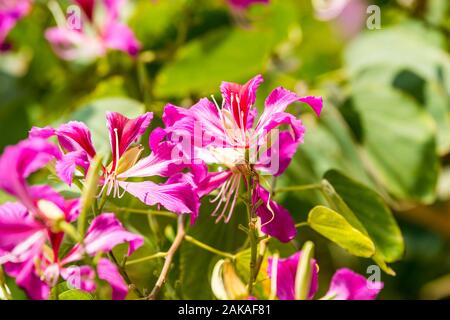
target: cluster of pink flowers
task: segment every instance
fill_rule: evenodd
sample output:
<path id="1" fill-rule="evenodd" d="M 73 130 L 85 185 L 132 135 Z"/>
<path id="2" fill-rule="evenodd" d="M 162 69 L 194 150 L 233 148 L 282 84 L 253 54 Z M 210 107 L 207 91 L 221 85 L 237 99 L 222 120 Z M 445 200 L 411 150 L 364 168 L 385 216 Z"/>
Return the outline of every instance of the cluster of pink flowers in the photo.
<path id="1" fill-rule="evenodd" d="M 150 154 L 143 157 L 144 147 L 137 143 L 150 125 L 154 114 L 146 113 L 132 120 L 114 111 L 106 113 L 106 122 L 111 145 L 110 162 L 103 164 L 99 181 L 99 195 L 121 198 L 127 192 L 149 206 L 161 206 L 178 214 L 189 214 L 193 224 L 199 213 L 200 199 L 218 189 L 214 202 L 218 204 L 212 215 L 227 222 L 231 219 L 241 187 L 251 196 L 251 202 L 260 221 L 260 231 L 285 243 L 297 236 L 294 222 L 288 211 L 270 198 L 270 194 L 259 180 L 262 174 L 277 176 L 285 171 L 303 138 L 305 130 L 300 120 L 285 111 L 289 104 L 296 102 L 307 103 L 319 117 L 322 107 L 322 98 L 313 96 L 301 97 L 281 87 L 272 91 L 266 99 L 264 110 L 257 118 L 256 92 L 263 79 L 258 75 L 243 85 L 223 81 L 221 88 L 223 101 L 222 106 L 205 98 L 187 110 L 170 104 L 165 107 L 162 119 L 165 127 L 153 129 L 149 137 Z M 143 237 L 126 231 L 112 213 L 102 213 L 92 221 L 84 237 L 66 254 L 61 256 L 60 248 L 66 233 L 61 224 L 75 222 L 80 212 L 80 199 L 65 199 L 48 185 L 30 186 L 26 178 L 52 161 L 56 162 L 56 173 L 64 183 L 71 185 L 74 179 L 84 180 L 90 170 L 96 154 L 89 129 L 84 123 L 72 121 L 57 127 L 32 128 L 28 139 L 6 148 L 0 159 L 0 188 L 16 198 L 17 202 L 0 205 L 0 262 L 9 276 L 16 278 L 17 283 L 34 299 L 47 299 L 51 288 L 62 278 L 75 288 L 91 292 L 96 289 L 95 278 L 103 279 L 110 283 L 115 300 L 125 298 L 128 289 L 116 266 L 106 258 L 94 259 L 90 265 L 84 264 L 87 258 L 107 254 L 117 244 L 128 243 L 130 255 L 143 244 Z M 292 266 L 298 264 L 299 254 L 278 263 L 279 299 L 292 299 Z M 362 277 L 342 270 L 335 275 L 331 290 L 341 298 L 362 298 L 364 293 L 354 296 L 348 285 L 338 285 L 351 282 L 351 286 L 359 288 Z M 155 183 L 148 179 L 155 176 L 166 178 L 164 183 Z M 337 287 L 350 290 L 345 296 Z M 277 166 L 270 165 L 272 159 L 277 159 Z M 55 136 L 57 145 L 48 140 Z"/>
<path id="2" fill-rule="evenodd" d="M 143 238 L 125 230 L 114 214 L 104 213 L 96 217 L 92 222 L 83 240 L 72 248 L 64 257 L 60 257 L 60 250 L 65 234 L 60 227 L 61 222 L 70 223 L 77 219 L 80 211 L 80 199 L 67 200 L 47 185 L 29 185 L 26 180 L 30 175 L 45 166 L 50 160 L 62 158 L 59 149 L 54 145 L 42 139 L 30 138 L 14 146 L 7 147 L 0 160 L 0 188 L 16 198 L 17 202 L 6 203 L 0 206 L 0 262 L 9 276 L 15 277 L 18 285 L 23 288 L 32 299 L 45 299 L 49 297 L 51 287 L 55 285 L 61 277 L 75 288 L 91 292 L 95 290 L 95 276 L 111 283 L 113 299 L 123 299 L 128 292 L 128 288 L 115 265 L 105 258 L 101 258 L 96 264 L 96 271 L 89 265 L 74 266 L 73 263 L 82 261 L 85 256 L 93 257 L 99 254 L 109 252 L 115 246 L 121 243 L 129 243 L 128 255 L 143 244 Z"/>

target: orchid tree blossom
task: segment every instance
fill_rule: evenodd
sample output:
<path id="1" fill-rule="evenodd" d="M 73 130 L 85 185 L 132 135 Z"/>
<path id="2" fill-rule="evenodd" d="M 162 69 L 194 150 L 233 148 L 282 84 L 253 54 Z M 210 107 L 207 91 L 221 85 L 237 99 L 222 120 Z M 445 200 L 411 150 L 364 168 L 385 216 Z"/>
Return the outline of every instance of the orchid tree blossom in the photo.
<path id="1" fill-rule="evenodd" d="M 371 282 L 364 277 L 347 268 L 343 268 L 336 271 L 332 278 L 328 292 L 320 299 L 333 300 L 374 300 L 377 296 L 383 287 L 383 282 Z M 300 251 L 284 259 L 269 257 L 268 264 L 267 273 L 272 282 L 276 281 L 276 295 L 279 300 L 295 300 L 295 284 L 297 273 L 297 268 L 302 258 L 302 252 Z M 308 296 L 309 300 L 313 299 L 318 289 L 318 273 L 319 269 L 315 260 L 310 259 L 312 273 L 311 277 L 310 290 Z"/>
<path id="2" fill-rule="evenodd" d="M 45 166 L 52 160 L 61 158 L 61 154 L 57 147 L 43 139 L 35 138 L 23 141 L 17 145 L 7 147 L 0 159 L 0 188 L 16 198 L 18 202 L 10 202 L 0 205 L 0 265 L 4 265 L 6 273 L 11 277 L 15 277 L 18 285 L 26 291 L 31 299 L 47 299 L 52 286 L 56 285 L 60 274 L 64 279 L 68 279 L 72 269 L 64 268 L 67 264 L 80 260 L 85 254 L 91 256 L 110 251 L 116 244 L 129 242 L 129 255 L 143 243 L 143 237 L 129 233 L 125 230 L 112 214 L 103 214 L 94 219 L 86 235 L 82 245 L 78 244 L 65 258 L 60 259 L 59 253 L 65 234 L 59 226 L 61 222 L 71 223 L 76 219 L 80 211 L 78 199 L 66 200 L 59 194 L 47 185 L 29 186 L 26 180 L 28 176 Z M 116 267 L 106 259 L 102 259 L 97 266 L 98 277 L 111 283 L 113 288 L 113 297 L 123 298 L 127 291 L 127 287 L 118 272 Z M 78 288 L 86 290 L 85 282 L 80 280 L 86 278 L 79 276 L 80 284 Z M 91 284 L 88 291 L 92 291 L 96 288 Z"/>
<path id="3" fill-rule="evenodd" d="M 9 33 L 14 27 L 18 21 L 28 14 L 31 8 L 32 0 L 1 0 L 0 3 L 0 51 L 7 49 L 8 45 L 5 42 L 6 38 Z"/>
<path id="4" fill-rule="evenodd" d="M 251 6 L 251 5 L 259 3 L 263 4 L 267 4 L 271 1 L 269 0 L 227 0 L 229 4 L 233 9 L 238 10 L 244 10 Z"/>
<path id="5" fill-rule="evenodd" d="M 133 32 L 127 25 L 122 22 L 121 13 L 126 4 L 126 0 L 72 0 L 72 2 L 81 8 L 81 16 L 77 15 L 77 11 L 73 11 L 66 21 L 59 17 L 63 16 L 60 8 L 54 5 L 52 6 L 57 23 L 57 27 L 54 27 L 47 30 L 45 35 L 47 39 L 51 44 L 56 54 L 66 60 L 92 60 L 98 57 L 105 55 L 108 50 L 118 50 L 126 53 L 133 57 L 137 56 L 140 45 Z"/>
<path id="6" fill-rule="evenodd" d="M 189 142 L 187 146 L 183 143 L 178 144 L 181 151 L 189 155 L 193 162 L 202 161 L 210 165 L 217 165 L 219 170 L 208 173 L 197 181 L 197 191 L 200 196 L 204 196 L 219 188 L 218 194 L 212 201 L 218 204 L 212 215 L 217 217 L 216 221 L 230 221 L 242 184 L 246 185 L 247 191 L 252 193 L 252 204 L 261 220 L 261 226 L 264 233 L 275 237 L 284 242 L 292 240 L 297 235 L 294 221 L 286 209 L 271 199 L 270 192 L 263 186 L 262 178 L 265 174 L 278 176 L 286 170 L 299 144 L 303 142 L 304 128 L 300 120 L 285 111 L 288 106 L 295 102 L 308 103 L 319 117 L 322 107 L 322 98 L 313 96 L 301 97 L 281 87 L 276 89 L 266 98 L 264 111 L 256 122 L 257 110 L 254 106 L 256 99 L 256 92 L 263 79 L 259 74 L 244 85 L 226 82 L 221 83 L 221 91 L 223 100 L 221 106 L 205 98 L 187 110 L 170 104 L 165 107 L 163 118 L 166 128 L 155 130 L 155 134 L 161 139 L 176 141 L 181 137 Z M 280 126 L 286 126 L 289 130 L 280 130 Z"/>
<path id="7" fill-rule="evenodd" d="M 154 147 L 150 155 L 141 159 L 144 148 L 139 144 L 135 144 L 142 136 L 150 124 L 153 117 L 153 113 L 147 113 L 134 119 L 130 119 L 117 112 L 108 112 L 106 116 L 111 148 L 111 161 L 107 166 L 103 166 L 101 181 L 102 188 L 100 194 L 105 193 L 109 196 L 120 198 L 127 192 L 138 198 L 147 205 L 161 205 L 173 212 L 183 214 L 191 214 L 191 223 L 198 216 L 199 202 L 198 197 L 189 181 L 178 178 L 181 167 L 178 158 L 172 158 L 172 146 L 164 143 Z M 49 138 L 53 136 L 57 137 L 60 146 L 64 154 L 56 165 L 57 174 L 65 182 L 70 185 L 76 171 L 80 171 L 86 177 L 91 162 L 96 155 L 96 151 L 93 145 L 90 131 L 83 122 L 71 121 L 55 129 L 51 127 L 40 128 L 34 127 L 30 133 L 31 137 Z M 159 184 L 149 181 L 143 181 L 137 182 L 128 180 L 134 178 L 148 178 L 153 176 L 170 177 L 165 183 Z"/>

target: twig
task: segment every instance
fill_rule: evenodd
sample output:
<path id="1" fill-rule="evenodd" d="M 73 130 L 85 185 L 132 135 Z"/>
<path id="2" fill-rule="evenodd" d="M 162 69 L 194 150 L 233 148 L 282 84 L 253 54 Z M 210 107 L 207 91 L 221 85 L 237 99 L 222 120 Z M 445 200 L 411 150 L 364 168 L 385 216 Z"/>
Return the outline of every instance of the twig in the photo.
<path id="1" fill-rule="evenodd" d="M 166 257 L 168 253 L 166 252 L 158 252 L 154 254 L 146 257 L 140 258 L 133 260 L 128 261 L 124 264 L 127 266 L 140 263 L 143 262 L 155 259 L 160 258 Z"/>
<path id="2" fill-rule="evenodd" d="M 274 194 L 276 194 L 285 192 L 298 191 L 304 191 L 318 189 L 322 188 L 322 186 L 319 182 L 319 184 L 314 184 L 302 185 L 285 187 L 281 187 L 274 190 Z"/>
<path id="3" fill-rule="evenodd" d="M 171 212 L 167 211 L 141 209 L 137 209 L 122 207 L 111 206 L 111 210 L 116 212 L 116 213 L 120 212 L 131 213 L 150 215 L 162 216 L 171 218 L 175 218 L 178 216 L 177 215 Z"/>
<path id="4" fill-rule="evenodd" d="M 146 299 L 150 300 L 155 300 L 159 292 L 166 281 L 174 255 L 175 255 L 186 235 L 185 230 L 184 223 L 185 219 L 185 215 L 179 215 L 178 220 L 178 224 L 177 233 L 173 243 L 167 252 L 162 270 L 158 279 L 153 289 Z"/>
<path id="5" fill-rule="evenodd" d="M 233 261 L 236 259 L 235 255 L 220 250 L 212 247 L 188 235 L 186 235 L 185 238 L 185 240 L 205 250 L 223 257 L 231 259 Z"/>
<path id="6" fill-rule="evenodd" d="M 111 258 L 111 259 L 116 265 L 118 267 L 119 271 L 123 277 L 129 288 L 133 290 L 139 297 L 143 297 L 144 296 L 143 294 L 131 280 L 128 274 L 125 269 L 117 260 L 114 255 L 112 251 L 107 255 Z"/>

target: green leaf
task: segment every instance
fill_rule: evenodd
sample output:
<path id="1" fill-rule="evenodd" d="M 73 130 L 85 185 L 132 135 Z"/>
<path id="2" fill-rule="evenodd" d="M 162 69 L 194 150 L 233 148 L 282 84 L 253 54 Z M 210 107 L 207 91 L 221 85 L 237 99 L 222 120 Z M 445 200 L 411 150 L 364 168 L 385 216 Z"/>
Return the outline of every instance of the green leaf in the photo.
<path id="1" fill-rule="evenodd" d="M 420 201 L 427 204 L 434 200 L 439 167 L 439 161 L 436 150 L 435 126 L 430 116 L 411 98 L 397 90 L 385 88 L 382 89 L 375 85 L 377 79 L 366 75 L 367 79 L 360 79 L 360 83 L 354 87 L 353 103 L 360 116 L 364 130 L 363 154 L 369 165 L 373 175 L 391 194 L 400 199 Z"/>
<path id="2" fill-rule="evenodd" d="M 290 30 L 298 25 L 296 6 L 293 1 L 281 1 L 263 9 L 264 18 L 253 22 L 251 28 L 230 28 L 226 25 L 211 31 L 184 44 L 177 52 L 174 60 L 164 65 L 156 79 L 155 90 L 157 97 L 175 97 L 184 98 L 190 96 L 208 96 L 212 93 L 217 92 L 221 81 L 246 81 L 257 74 L 264 71 L 277 45 L 288 39 Z"/>
<path id="3" fill-rule="evenodd" d="M 368 234 L 374 243 L 381 258 L 387 262 L 393 262 L 399 260 L 402 256 L 404 252 L 404 241 L 400 230 L 390 210 L 378 194 L 364 185 L 349 178 L 334 169 L 326 173 L 324 178 L 332 184 L 334 188 L 363 225 Z"/>
<path id="4" fill-rule="evenodd" d="M 351 76 L 354 78 L 369 68 L 384 66 L 388 66 L 410 70 L 420 75 L 426 79 L 433 79 L 437 80 L 443 73 L 444 85 L 447 92 L 450 92 L 450 57 L 447 52 L 442 49 L 446 47 L 445 39 L 441 34 L 432 31 L 419 23 L 409 21 L 395 27 L 377 31 L 365 33 L 350 45 L 347 49 L 345 55 L 345 61 Z M 388 46 L 384 45 L 387 43 L 391 44 Z"/>
<path id="5" fill-rule="evenodd" d="M 79 290 L 76 289 L 72 289 L 59 294 L 59 299 L 62 300 L 94 300 L 94 297 L 90 294 L 86 292 Z"/>
<path id="6" fill-rule="evenodd" d="M 137 101 L 127 98 L 118 97 L 116 98 L 105 98 L 89 102 L 88 104 L 80 108 L 74 113 L 70 117 L 71 120 L 76 120 L 84 122 L 89 128 L 91 132 L 94 145 L 98 153 L 109 155 L 110 153 L 110 149 L 109 134 L 106 125 L 105 113 L 109 111 L 114 112 L 118 112 L 130 118 L 136 117 L 142 114 L 145 110 L 144 105 Z"/>
<path id="7" fill-rule="evenodd" d="M 375 247 L 372 241 L 360 231 L 352 226 L 342 215 L 333 210 L 323 206 L 317 206 L 309 212 L 308 219 L 308 223 L 311 228 L 325 237 L 334 242 L 354 255 L 362 257 L 372 257 L 375 253 Z"/>
<path id="8" fill-rule="evenodd" d="M 167 64 L 158 75 L 155 90 L 158 96 L 169 96 L 184 97 L 194 93 L 203 96 L 216 92 L 221 81 L 225 79 L 247 79 L 261 71 L 269 56 L 270 46 L 256 31 L 235 29 L 235 30 L 224 29 L 207 35 L 202 39 L 193 41 L 181 49 L 174 63 Z M 241 50 L 246 51 L 245 55 L 239 54 Z M 196 75 L 191 77 L 186 75 Z"/>

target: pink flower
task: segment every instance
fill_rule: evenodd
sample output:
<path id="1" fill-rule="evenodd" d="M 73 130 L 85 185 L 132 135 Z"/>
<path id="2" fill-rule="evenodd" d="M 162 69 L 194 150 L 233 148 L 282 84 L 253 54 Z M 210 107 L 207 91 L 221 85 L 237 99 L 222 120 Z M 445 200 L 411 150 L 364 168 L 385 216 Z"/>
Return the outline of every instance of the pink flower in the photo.
<path id="1" fill-rule="evenodd" d="M 2 49 L 6 49 L 7 45 L 5 43 L 6 38 L 8 34 L 14 27 L 18 21 L 26 15 L 27 15 L 31 8 L 31 0 L 2 0 L 0 3 L 0 52 Z"/>
<path id="2" fill-rule="evenodd" d="M 383 282 L 370 282 L 360 275 L 348 269 L 344 268 L 338 270 L 334 275 L 331 281 L 330 287 L 326 295 L 321 299 L 346 300 L 374 300 L 383 287 Z M 295 300 L 295 282 L 297 269 L 302 253 L 298 252 L 287 258 L 278 260 L 277 265 L 277 278 L 270 281 L 276 281 L 277 297 L 281 300 Z M 316 293 L 318 288 L 318 268 L 315 260 L 311 258 L 312 274 L 308 299 L 312 299 Z M 275 260 L 270 256 L 267 271 L 270 278 L 272 278 Z"/>
<path id="3" fill-rule="evenodd" d="M 362 30 L 365 25 L 367 15 L 366 11 L 368 6 L 366 0 L 341 0 L 321 1 L 313 0 L 312 2 L 315 12 L 316 17 L 320 20 L 327 21 L 331 21 L 339 34 L 348 39 L 354 37 Z"/>
<path id="4" fill-rule="evenodd" d="M 45 34 L 47 39 L 51 44 L 54 50 L 62 59 L 69 60 L 81 59 L 84 60 L 90 60 L 105 55 L 108 49 L 122 51 L 132 56 L 136 56 L 139 50 L 140 45 L 131 29 L 126 25 L 121 22 L 120 13 L 126 3 L 126 0 L 72 0 L 81 7 L 82 14 L 80 18 L 74 13 L 68 17 L 68 23 L 64 23 L 60 22 L 58 26 L 48 29 Z"/>
<path id="5" fill-rule="evenodd" d="M 108 112 L 106 116 L 111 146 L 111 163 L 103 169 L 101 181 L 103 187 L 100 193 L 104 192 L 120 199 L 126 191 L 148 205 L 161 205 L 173 212 L 180 213 L 190 213 L 192 223 L 197 216 L 199 207 L 198 197 L 189 181 L 176 177 L 182 167 L 178 158 L 172 158 L 172 152 L 173 146 L 167 143 L 159 144 L 153 148 L 152 153 L 147 157 L 140 159 L 143 149 L 142 145 L 133 145 L 144 133 L 152 120 L 153 114 L 147 113 L 134 119 L 130 119 L 118 113 Z M 52 136 L 56 136 L 60 145 L 64 152 L 64 156 L 57 163 L 56 167 L 58 175 L 62 180 L 70 185 L 74 174 L 78 169 L 85 176 L 92 160 L 97 155 L 91 139 L 91 134 L 86 125 L 80 122 L 73 121 L 62 125 L 57 129 L 49 127 L 41 128 L 31 128 L 30 137 L 48 138 Z M 151 181 L 135 182 L 126 181 L 131 178 L 147 178 L 152 176 L 173 177 L 164 184 L 157 184 Z"/>
<path id="6" fill-rule="evenodd" d="M 92 256 L 109 251 L 118 244 L 129 242 L 129 255 L 144 242 L 142 237 L 127 232 L 112 214 L 103 214 L 95 218 L 88 230 L 82 245 L 78 244 L 73 249 L 65 258 L 59 260 L 59 253 L 64 234 L 58 227 L 61 220 L 69 223 L 75 220 L 79 213 L 79 199 L 66 200 L 47 185 L 29 186 L 26 181 L 27 177 L 43 167 L 50 161 L 54 159 L 60 159 L 61 155 L 57 147 L 42 139 L 33 138 L 24 141 L 14 146 L 7 147 L 0 159 L 0 188 L 6 192 L 16 197 L 18 202 L 4 204 L 0 206 L 0 265 L 4 265 L 6 273 L 11 277 L 15 277 L 18 285 L 23 288 L 32 299 L 44 299 L 48 298 L 51 286 L 55 285 L 61 274 L 64 279 L 68 277 L 65 265 L 81 259 L 85 254 Z M 98 276 L 112 283 L 115 298 L 123 298 L 127 291 L 126 285 L 118 286 L 124 281 L 117 272 L 113 272 L 114 267 L 103 260 L 97 267 Z M 83 286 L 84 282 L 80 280 L 80 289 L 96 289 L 91 285 Z M 83 270 L 91 267 L 85 266 Z"/>
<path id="7" fill-rule="evenodd" d="M 228 3 L 234 8 L 240 10 L 246 9 L 253 4 L 260 3 L 266 4 L 269 3 L 269 0 L 228 0 Z"/>
<path id="8" fill-rule="evenodd" d="M 291 114 L 285 112 L 286 107 L 294 102 L 303 102 L 309 104 L 318 116 L 322 108 L 322 99 L 317 97 L 301 97 L 281 87 L 274 90 L 266 99 L 264 111 L 256 122 L 257 110 L 254 106 L 257 89 L 263 80 L 260 74 L 243 85 L 226 82 L 222 82 L 221 89 L 223 99 L 222 108 L 206 99 L 202 99 L 188 110 L 171 105 L 165 107 L 163 118 L 166 128 L 155 130 L 158 139 L 167 138 L 175 142 L 182 137 L 183 143 L 178 144 L 178 148 L 196 163 L 198 161 L 221 166 L 218 171 L 207 174 L 200 178 L 196 176 L 197 192 L 203 196 L 219 188 L 219 195 L 212 201 L 217 203 L 213 216 L 218 214 L 217 221 L 224 219 L 227 223 L 232 215 L 237 199 L 241 183 L 250 175 L 257 175 L 252 197 L 257 214 L 261 219 L 262 231 L 284 242 L 294 239 L 296 232 L 293 219 L 285 208 L 270 199 L 270 194 L 259 182 L 259 174 L 280 175 L 285 171 L 297 149 L 298 144 L 303 141 L 304 128 L 300 121 Z M 287 126 L 288 130 L 279 130 L 279 126 Z"/>

